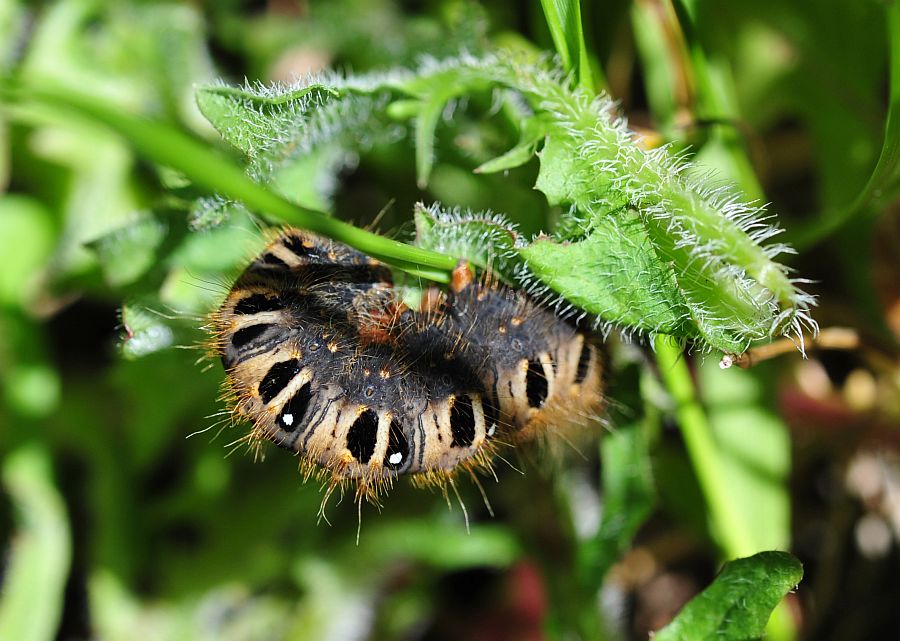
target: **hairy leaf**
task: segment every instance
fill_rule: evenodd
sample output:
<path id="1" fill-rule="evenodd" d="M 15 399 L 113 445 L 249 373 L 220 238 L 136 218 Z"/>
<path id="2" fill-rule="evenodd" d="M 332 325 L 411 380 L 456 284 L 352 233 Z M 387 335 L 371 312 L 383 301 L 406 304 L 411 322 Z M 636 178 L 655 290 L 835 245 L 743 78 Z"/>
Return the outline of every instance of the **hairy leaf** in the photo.
<path id="1" fill-rule="evenodd" d="M 671 623 L 656 633 L 653 637 L 655 641 L 748 641 L 762 638 L 770 614 L 787 592 L 795 588 L 803 576 L 802 566 L 796 558 L 786 552 L 770 551 L 729 562 L 710 586 L 686 605 Z"/>
<path id="2" fill-rule="evenodd" d="M 555 67 L 506 55 L 468 57 L 426 62 L 416 69 L 355 77 L 327 77 L 289 87 L 201 90 L 201 103 L 231 101 L 214 123 L 247 151 L 247 139 L 273 163 L 308 152 L 310 140 L 322 143 L 340 138 L 346 127 L 317 126 L 315 119 L 339 104 L 360 117 L 343 119 L 369 128 L 380 118 L 409 118 L 413 123 L 419 185 L 426 185 L 433 165 L 435 129 L 457 99 L 488 93 L 512 106 L 505 113 L 517 114 L 519 142 L 507 152 L 475 169 L 482 173 L 502 171 L 525 164 L 534 152 L 541 161 L 535 187 L 546 195 L 549 204 L 562 208 L 552 239 L 540 238 L 530 245 L 520 240 L 518 263 L 524 261 L 532 272 L 519 274 L 527 281 L 536 280 L 608 326 L 645 334 L 667 333 L 727 352 L 742 352 L 753 342 L 815 326 L 807 312 L 813 300 L 794 285 L 785 268 L 772 259 L 787 248 L 764 243 L 780 230 L 767 223 L 764 210 L 664 148 L 648 150 L 640 146 L 608 98 L 596 98 L 576 87 Z M 447 247 L 472 234 L 472 221 L 449 221 L 434 230 L 427 247 L 439 248 L 434 234 L 449 233 Z M 366 136 L 356 133 L 357 140 L 343 140 L 341 144 L 367 145 Z M 546 6 L 576 11 L 577 3 Z"/>
<path id="3" fill-rule="evenodd" d="M 416 242 L 417 246 L 439 252 L 470 261 L 482 268 L 489 268 L 510 281 L 514 280 L 516 262 L 513 249 L 518 236 L 513 226 L 501 216 L 488 214 L 463 213 L 457 210 L 445 211 L 436 206 L 428 208 L 421 204 L 417 204 L 414 213 L 416 228 Z"/>

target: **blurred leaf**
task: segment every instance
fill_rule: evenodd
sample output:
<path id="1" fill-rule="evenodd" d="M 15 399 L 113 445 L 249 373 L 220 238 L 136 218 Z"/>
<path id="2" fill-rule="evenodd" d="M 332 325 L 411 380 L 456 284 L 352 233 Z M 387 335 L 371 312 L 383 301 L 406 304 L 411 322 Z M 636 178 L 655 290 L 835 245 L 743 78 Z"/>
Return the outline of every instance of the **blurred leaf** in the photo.
<path id="1" fill-rule="evenodd" d="M 108 284 L 112 287 L 120 287 L 133 283 L 155 264 L 156 258 L 156 250 L 162 242 L 166 232 L 166 226 L 154 217 L 147 215 L 143 215 L 121 227 L 113 230 L 94 240 L 88 241 L 87 246 L 96 253 Z"/>
<path id="2" fill-rule="evenodd" d="M 671 623 L 654 634 L 653 641 L 748 641 L 762 638 L 771 613 L 785 595 L 796 587 L 803 575 L 802 566 L 796 558 L 786 552 L 762 552 L 751 557 L 735 560 L 727 563 L 720 574 L 710 586 L 686 605 Z"/>
<path id="3" fill-rule="evenodd" d="M 744 525 L 758 550 L 789 548 L 791 538 L 789 493 L 787 484 L 790 471 L 791 453 L 790 437 L 784 424 L 766 402 L 768 391 L 758 378 L 765 370 L 755 372 L 734 368 L 722 371 L 712 359 L 707 359 L 699 369 L 699 386 L 702 391 L 711 429 L 716 439 L 722 464 L 723 482 L 727 485 L 729 496 L 742 507 Z"/>
<path id="4" fill-rule="evenodd" d="M 667 138 L 672 136 L 680 98 L 687 98 L 678 94 L 679 83 L 684 83 L 678 58 L 675 53 L 680 53 L 680 48 L 676 49 L 679 40 L 672 31 L 673 27 L 677 28 L 670 3 L 650 0 L 643 0 L 632 3 L 631 19 L 636 45 L 640 57 L 647 100 L 656 125 Z"/>
<path id="5" fill-rule="evenodd" d="M 519 144 L 503 154 L 488 161 L 478 166 L 473 172 L 478 173 L 489 174 L 504 171 L 521 166 L 529 161 L 534 157 L 536 146 L 536 141 L 528 141 Z"/>
<path id="6" fill-rule="evenodd" d="M 415 137 L 416 169 L 418 186 L 423 189 L 427 186 L 434 160 L 434 146 L 435 132 L 439 119 L 446 104 L 455 94 L 455 89 L 451 87 L 431 96 L 420 105 L 415 120 Z"/>
<path id="7" fill-rule="evenodd" d="M 191 230 L 204 232 L 213 230 L 229 221 L 233 216 L 248 217 L 249 213 L 241 203 L 216 196 L 197 198 L 192 204 L 188 219 L 188 224 Z"/>
<path id="8" fill-rule="evenodd" d="M 43 362 L 22 362 L 11 367 L 4 373 L 5 383 L 5 399 L 10 405 L 14 409 L 24 417 L 33 419 L 46 417 L 52 413 L 58 405 L 61 393 L 61 382 L 59 374 L 51 364 Z"/>
<path id="9" fill-rule="evenodd" d="M 18 530 L 12 542 L 0 600 L 0 639 L 20 641 L 53 641 L 62 612 L 65 584 L 69 569 L 70 557 L 69 527 L 63 501 L 53 483 L 50 456 L 40 445 L 30 445 L 8 454 L 3 462 L 3 481 L 17 509 Z"/>
<path id="10" fill-rule="evenodd" d="M 61 377 L 48 355 L 48 349 L 45 343 L 45 332 L 25 311 L 15 309 L 7 311 L 0 309 L 0 380 L 3 386 L 3 399 L 6 403 L 6 409 L 0 402 L 0 408 L 13 411 L 8 430 L 4 430 L 3 437 L 19 437 L 34 434 L 32 421 L 47 417 L 57 408 L 61 394 Z M 0 410 L 0 419 L 4 416 Z"/>
<path id="11" fill-rule="evenodd" d="M 336 641 L 344 639 L 361 639 L 369 637 L 374 614 L 375 587 L 371 583 L 372 574 L 369 581 L 360 581 L 357 572 L 342 573 L 338 564 L 329 564 L 313 556 L 305 558 L 294 566 L 295 579 L 309 597 L 303 600 L 294 617 L 290 639 L 300 641 L 326 639 Z"/>
<path id="12" fill-rule="evenodd" d="M 356 156 L 343 148 L 340 144 L 328 143 L 311 150 L 307 155 L 299 156 L 275 171 L 271 183 L 274 189 L 292 201 L 306 207 L 330 213 L 333 208 L 332 198 L 338 185 L 338 175 L 342 169 L 353 166 Z"/>
<path id="13" fill-rule="evenodd" d="M 673 5 L 686 41 L 695 94 L 694 112 L 697 119 L 709 123 L 709 139 L 700 152 L 715 157 L 719 161 L 709 165 L 717 168 L 727 180 L 732 181 L 742 189 L 748 199 L 756 201 L 763 197 L 763 192 L 749 157 L 745 143 L 739 131 L 729 123 L 740 121 L 731 70 L 727 60 L 717 52 L 707 52 L 702 41 L 701 34 L 696 26 L 697 0 L 673 0 Z"/>
<path id="14" fill-rule="evenodd" d="M 600 525 L 595 539 L 584 546 L 589 557 L 579 564 L 582 572 L 591 573 L 584 579 L 598 586 L 611 567 L 630 546 L 635 535 L 652 511 L 656 498 L 656 493 L 652 476 L 646 426 L 640 423 L 619 426 L 609 434 L 604 435 L 600 445 L 603 500 Z"/>
<path id="15" fill-rule="evenodd" d="M 138 636 L 144 641 L 264 641 L 273 639 L 294 639 L 287 634 L 296 620 L 296 609 L 290 600 L 269 595 L 253 593 L 249 588 L 238 583 L 204 588 L 199 596 L 171 602 L 147 602 L 128 592 L 113 573 L 99 572 L 90 581 L 91 609 L 99 638 L 109 641 L 128 641 Z"/>
<path id="16" fill-rule="evenodd" d="M 364 557 L 378 557 L 380 562 L 391 560 L 417 561 L 439 569 L 458 569 L 477 566 L 504 567 L 509 565 L 521 555 L 520 544 L 508 529 L 499 525 L 473 524 L 467 532 L 458 520 L 449 521 L 445 520 L 390 521 L 380 522 L 363 532 L 360 541 L 361 552 Z"/>
<path id="17" fill-rule="evenodd" d="M 0 5 L 0 71 L 7 72 L 14 58 L 16 46 L 25 22 L 25 12 L 21 2 L 17 0 L 4 0 Z"/>
<path id="18" fill-rule="evenodd" d="M 196 8 L 172 3 L 105 3 L 92 0 L 61 0 L 42 8 L 21 65 L 21 75 L 32 80 L 66 86 L 116 104 L 138 107 L 150 113 L 162 112 L 196 126 L 203 125 L 194 107 L 191 94 L 194 83 L 211 80 L 213 71 L 205 47 L 204 21 Z"/>
<path id="19" fill-rule="evenodd" d="M 895 3 L 889 3 L 884 8 L 890 46 L 889 53 L 890 84 L 887 116 L 880 155 L 866 185 L 853 202 L 817 220 L 815 225 L 808 226 L 796 241 L 800 245 L 806 247 L 830 235 L 856 216 L 881 212 L 886 204 L 896 197 L 900 182 L 900 7 Z"/>
<path id="20" fill-rule="evenodd" d="M 0 253 L 3 257 L 3 268 L 0 272 L 0 305 L 23 306 L 35 295 L 46 262 L 52 249 L 53 239 L 53 229 L 50 213 L 44 205 L 38 201 L 24 196 L 8 194 L 0 197 Z"/>

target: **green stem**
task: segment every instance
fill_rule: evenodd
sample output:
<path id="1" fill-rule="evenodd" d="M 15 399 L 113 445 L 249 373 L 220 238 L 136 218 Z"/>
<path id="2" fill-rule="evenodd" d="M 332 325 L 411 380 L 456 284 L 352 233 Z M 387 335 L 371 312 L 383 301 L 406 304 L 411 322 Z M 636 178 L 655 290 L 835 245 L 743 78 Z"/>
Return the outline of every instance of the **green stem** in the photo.
<path id="1" fill-rule="evenodd" d="M 660 335 L 655 339 L 654 346 L 662 380 L 675 402 L 675 412 L 693 468 L 707 503 L 715 537 L 727 558 L 736 558 L 750 555 L 758 551 L 744 523 L 738 506 L 728 492 L 728 486 L 722 470 L 720 457 L 705 413 L 696 396 L 694 384 L 681 350 L 671 337 Z"/>
<path id="2" fill-rule="evenodd" d="M 696 396 L 694 383 L 680 348 L 671 337 L 659 335 L 654 342 L 654 346 L 662 380 L 676 404 L 675 411 L 690 459 L 708 507 L 713 533 L 726 558 L 731 559 L 749 556 L 760 551 L 745 525 L 738 505 L 729 493 L 727 483 L 722 470 L 721 460 L 705 412 Z M 796 638 L 795 622 L 784 600 L 775 609 L 767 625 L 767 637 L 773 641 L 790 641 Z"/>
<path id="3" fill-rule="evenodd" d="M 25 89 L 3 91 L 3 99 L 22 100 L 33 99 L 46 104 L 71 110 L 111 129 L 126 139 L 136 151 L 155 163 L 171 167 L 183 173 L 198 186 L 232 199 L 242 201 L 248 208 L 264 213 L 276 221 L 296 225 L 344 243 L 407 272 L 435 281 L 446 282 L 457 261 L 452 257 L 418 248 L 371 233 L 317 211 L 298 206 L 248 178 L 238 166 L 200 142 L 163 123 L 130 114 L 108 106 L 91 97 L 79 95 L 69 90 L 29 87 Z"/>
<path id="4" fill-rule="evenodd" d="M 556 49 L 566 71 L 574 73 L 580 88 L 591 94 L 595 92 L 592 72 L 583 33 L 580 0 L 541 0 L 543 11 Z"/>

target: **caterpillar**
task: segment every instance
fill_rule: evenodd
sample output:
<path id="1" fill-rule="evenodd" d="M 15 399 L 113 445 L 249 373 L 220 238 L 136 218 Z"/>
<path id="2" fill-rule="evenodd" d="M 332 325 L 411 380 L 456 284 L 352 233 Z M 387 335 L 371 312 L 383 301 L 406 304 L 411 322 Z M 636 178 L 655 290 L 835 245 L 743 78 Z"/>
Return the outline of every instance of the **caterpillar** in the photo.
<path id="1" fill-rule="evenodd" d="M 524 442 L 559 427 L 599 415 L 603 405 L 600 353 L 588 335 L 576 329 L 523 294 L 486 278 L 476 279 L 465 262 L 455 270 L 448 291 L 426 288 L 417 310 L 404 303 L 387 266 L 347 246 L 298 229 L 282 229 L 242 273 L 211 321 L 212 351 L 226 369 L 225 394 L 235 418 L 253 425 L 246 441 L 257 445 L 268 440 L 299 455 L 307 474 L 322 475 L 331 491 L 347 482 L 355 484 L 358 499 L 374 500 L 404 473 L 422 484 L 446 484 L 455 471 L 490 470 L 493 455 L 500 445 Z"/>

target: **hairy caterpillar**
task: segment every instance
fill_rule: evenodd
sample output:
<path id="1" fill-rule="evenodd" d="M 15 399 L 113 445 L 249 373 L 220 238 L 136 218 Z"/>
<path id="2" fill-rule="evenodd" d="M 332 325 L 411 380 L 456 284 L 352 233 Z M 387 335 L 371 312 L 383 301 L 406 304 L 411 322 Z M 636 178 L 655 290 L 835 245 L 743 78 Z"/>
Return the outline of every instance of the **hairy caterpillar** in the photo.
<path id="1" fill-rule="evenodd" d="M 501 444 L 529 440 L 554 427 L 584 421 L 584 417 L 598 415 L 602 406 L 600 357 L 588 337 L 520 293 L 492 282 L 475 280 L 465 264 L 456 269 L 449 291 L 425 290 L 419 310 L 403 304 L 387 267 L 346 246 L 297 229 L 285 229 L 247 267 L 212 320 L 213 352 L 221 358 L 227 373 L 226 388 L 234 416 L 253 423 L 248 442 L 267 440 L 300 455 L 308 473 L 323 473 L 332 490 L 346 481 L 355 482 L 358 498 L 374 499 L 401 474 L 410 474 L 423 483 L 443 484 L 454 470 L 490 469 L 492 452 Z"/>

